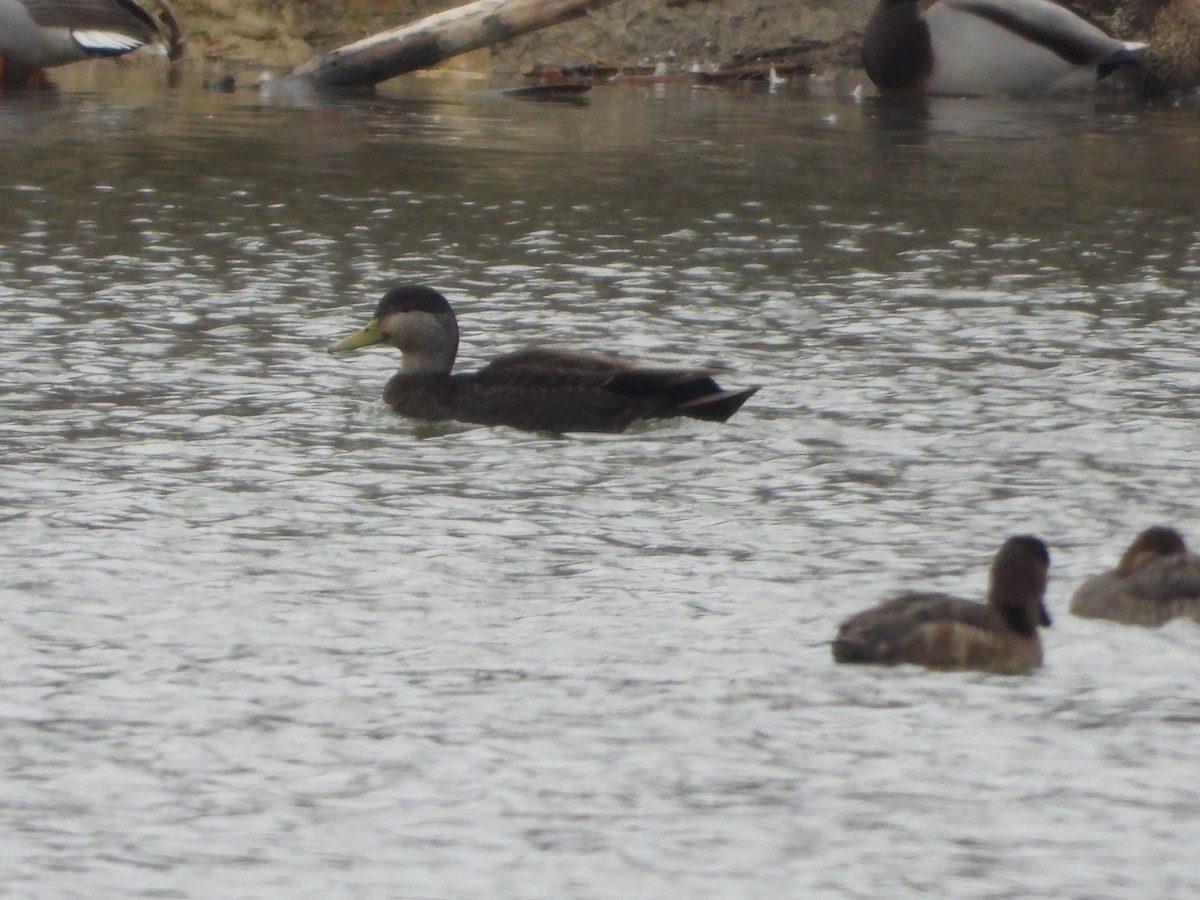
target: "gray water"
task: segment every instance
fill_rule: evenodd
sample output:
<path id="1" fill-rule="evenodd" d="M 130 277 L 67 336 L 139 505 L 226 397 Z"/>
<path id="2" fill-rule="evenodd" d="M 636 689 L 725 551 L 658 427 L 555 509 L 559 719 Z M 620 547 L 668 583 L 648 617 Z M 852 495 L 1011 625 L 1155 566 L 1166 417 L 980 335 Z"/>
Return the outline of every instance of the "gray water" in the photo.
<path id="1" fill-rule="evenodd" d="M 635 87 L 594 89 L 583 104 L 534 103 L 411 79 L 379 97 L 296 104 L 182 88 L 128 88 L 68 82 L 57 96 L 6 96 L 0 104 L 0 628 L 0 895 L 18 897 L 1104 897 L 1188 897 L 1198 893 L 1200 627 L 1185 622 L 1149 631 L 1073 619 L 1065 608 L 1076 583 L 1111 564 L 1137 529 L 1173 522 L 1197 543 L 1196 307 L 1200 254 L 1197 103 L 1151 106 L 1105 97 L 1054 102 L 954 101 L 902 108 L 795 81 L 778 91 Z M 363 321 L 396 279 L 435 284 L 459 310 L 464 369 L 533 340 L 729 367 L 725 383 L 764 387 L 728 425 L 667 422 L 619 436 L 556 436 L 400 419 L 379 400 L 394 351 L 330 357 L 326 345 Z M 906 586 L 981 596 L 994 549 L 1018 531 L 1043 535 L 1053 551 L 1045 668 L 1027 678 L 833 666 L 826 643 L 842 618 Z"/>

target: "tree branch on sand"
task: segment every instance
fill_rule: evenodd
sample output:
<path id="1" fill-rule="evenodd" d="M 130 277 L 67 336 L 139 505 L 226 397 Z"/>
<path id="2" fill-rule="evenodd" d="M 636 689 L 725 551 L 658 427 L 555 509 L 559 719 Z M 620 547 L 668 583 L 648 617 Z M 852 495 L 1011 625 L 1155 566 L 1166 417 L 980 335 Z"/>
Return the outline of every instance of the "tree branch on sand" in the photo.
<path id="1" fill-rule="evenodd" d="M 371 86 L 391 78 L 433 65 L 449 58 L 585 15 L 618 0 L 478 0 L 432 15 L 405 26 L 389 30 L 338 48 L 297 67 L 285 78 L 307 82 L 316 87 L 338 88 Z"/>

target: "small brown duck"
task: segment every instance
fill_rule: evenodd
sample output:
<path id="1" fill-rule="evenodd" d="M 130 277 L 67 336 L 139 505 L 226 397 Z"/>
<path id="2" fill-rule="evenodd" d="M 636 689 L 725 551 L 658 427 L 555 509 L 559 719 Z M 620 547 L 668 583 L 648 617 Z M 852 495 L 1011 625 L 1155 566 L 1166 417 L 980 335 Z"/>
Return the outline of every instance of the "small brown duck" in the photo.
<path id="1" fill-rule="evenodd" d="M 176 58 L 183 49 L 183 37 L 177 21 L 163 0 L 156 0 L 157 16 L 148 11 L 146 3 L 129 0 L 0 0 L 0 80 L 9 85 L 36 84 L 43 69 L 80 61 L 94 57 L 119 56 L 148 45 L 160 45 L 171 58 Z"/>
<path id="2" fill-rule="evenodd" d="M 399 349 L 403 356 L 402 368 L 387 382 L 383 399 L 400 414 L 426 420 L 449 420 L 486 425 L 503 425 L 530 431 L 620 433 L 638 421 L 682 416 L 724 423 L 760 388 L 727 390 L 718 385 L 709 369 L 671 367 L 610 353 L 593 353 L 533 347 L 501 356 L 477 372 L 451 375 L 460 338 L 456 317 L 447 299 L 431 287 L 405 284 L 389 290 L 378 304 L 374 317 L 364 327 L 330 347 L 332 353 L 385 343 Z"/>
<path id="3" fill-rule="evenodd" d="M 1200 558 L 1190 554 L 1180 533 L 1171 527 L 1153 526 L 1142 531 L 1125 551 L 1114 570 L 1092 577 L 1083 582 L 1072 597 L 1069 611 L 1080 617 L 1106 619 L 1127 624 L 1157 626 L 1175 618 L 1187 617 L 1200 622 Z"/>
<path id="4" fill-rule="evenodd" d="M 1037 627 L 1052 624 L 1044 603 L 1050 559 L 1046 545 L 1036 537 L 1026 535 L 1007 538 L 992 562 L 986 605 L 939 593 L 906 593 L 844 621 L 832 646 L 836 662 L 890 665 L 908 663 L 944 670 L 967 669 L 1009 674 L 1026 673 L 1040 666 L 1044 658 Z"/>

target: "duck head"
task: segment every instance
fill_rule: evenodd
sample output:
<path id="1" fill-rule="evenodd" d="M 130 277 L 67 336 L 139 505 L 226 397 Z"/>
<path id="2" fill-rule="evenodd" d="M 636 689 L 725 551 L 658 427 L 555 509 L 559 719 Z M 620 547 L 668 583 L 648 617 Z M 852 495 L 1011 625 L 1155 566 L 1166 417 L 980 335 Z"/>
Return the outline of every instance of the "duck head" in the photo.
<path id="1" fill-rule="evenodd" d="M 918 91 L 932 75 L 934 59 L 930 30 L 923 18 L 916 0 L 880 0 L 868 21 L 861 49 L 862 62 L 871 80 L 883 91 Z"/>
<path id="2" fill-rule="evenodd" d="M 989 604 L 1004 616 L 1017 631 L 1032 634 L 1038 625 L 1049 626 L 1053 623 L 1043 601 L 1048 579 L 1050 559 L 1047 547 L 1039 538 L 1029 535 L 1009 537 L 998 551 L 991 568 L 988 595 Z"/>
<path id="3" fill-rule="evenodd" d="M 365 326 L 340 340 L 330 348 L 330 352 L 343 352 L 379 344 L 387 344 L 400 350 L 403 356 L 401 371 L 410 374 L 447 374 L 452 369 L 458 348 L 459 332 L 454 312 L 444 296 L 432 288 L 419 285 L 400 285 L 388 291 L 379 302 L 373 317 Z"/>
<path id="4" fill-rule="evenodd" d="M 1141 532 L 1124 553 L 1117 565 L 1116 574 L 1124 577 L 1132 574 L 1157 558 L 1166 556 L 1187 554 L 1187 547 L 1180 533 L 1175 529 L 1164 526 L 1153 526 Z"/>

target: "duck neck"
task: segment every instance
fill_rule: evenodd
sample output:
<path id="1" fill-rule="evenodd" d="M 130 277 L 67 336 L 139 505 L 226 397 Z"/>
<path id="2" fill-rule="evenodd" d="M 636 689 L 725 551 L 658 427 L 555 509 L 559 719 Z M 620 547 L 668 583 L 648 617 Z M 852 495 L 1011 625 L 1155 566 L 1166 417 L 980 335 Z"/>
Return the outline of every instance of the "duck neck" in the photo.
<path id="1" fill-rule="evenodd" d="M 446 349 L 437 349 L 423 348 L 419 350 L 409 350 L 404 352 L 400 372 L 409 375 L 419 375 L 424 376 L 447 375 L 451 372 L 455 359 L 456 354 L 454 348 Z"/>
<path id="2" fill-rule="evenodd" d="M 883 91 L 898 91 L 918 89 L 932 73 L 933 63 L 930 33 L 916 0 L 880 0 L 868 21 L 862 45 L 862 60 L 869 77 Z"/>
<path id="3" fill-rule="evenodd" d="M 459 338 L 457 326 L 453 318 L 416 315 L 405 326 L 395 344 L 402 354 L 403 359 L 400 371 L 405 374 L 418 375 L 449 375 L 456 359 Z"/>
<path id="4" fill-rule="evenodd" d="M 1050 618 L 1043 602 L 1045 583 L 1043 579 L 1011 572 L 999 574 L 993 573 L 989 587 L 988 602 L 1003 618 L 1013 630 L 1020 634 L 1031 635 L 1035 633 L 1039 624 L 1050 625 Z"/>

